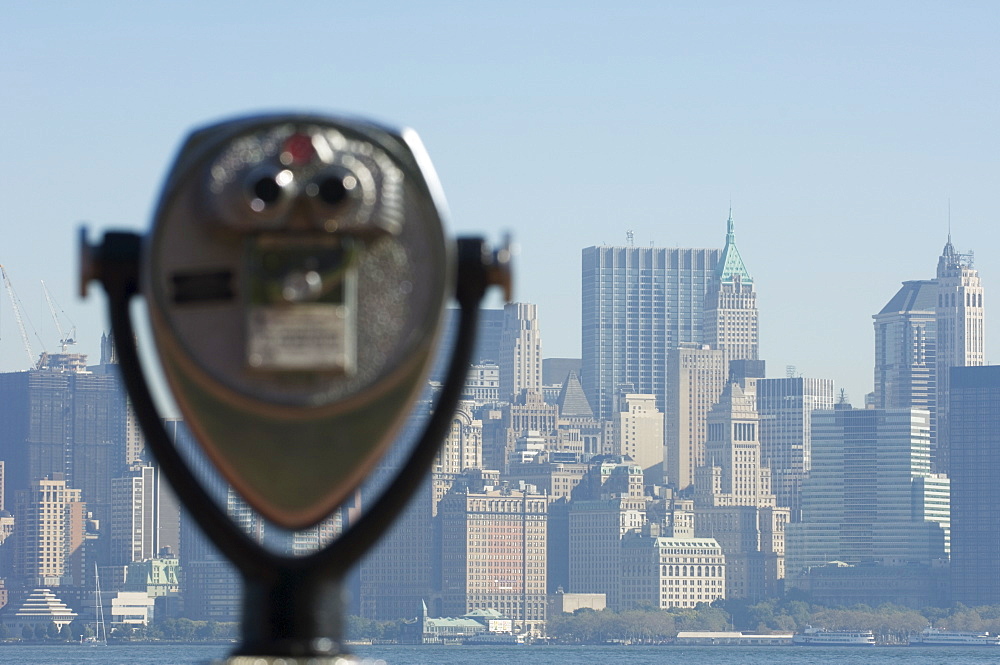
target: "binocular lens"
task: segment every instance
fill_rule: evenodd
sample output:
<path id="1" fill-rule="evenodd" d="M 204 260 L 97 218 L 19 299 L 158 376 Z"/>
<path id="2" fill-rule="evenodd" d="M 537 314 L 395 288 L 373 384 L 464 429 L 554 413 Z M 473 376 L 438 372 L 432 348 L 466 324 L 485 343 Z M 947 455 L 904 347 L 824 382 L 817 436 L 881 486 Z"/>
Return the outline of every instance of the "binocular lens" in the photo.
<path id="1" fill-rule="evenodd" d="M 254 197 L 265 205 L 269 205 L 275 203 L 280 199 L 282 192 L 282 188 L 274 177 L 262 177 L 254 183 L 252 189 Z"/>
<path id="2" fill-rule="evenodd" d="M 357 184 L 357 179 L 350 175 L 344 176 L 329 176 L 321 180 L 318 184 L 318 196 L 325 203 L 332 206 L 340 204 L 347 197 L 349 193 Z"/>

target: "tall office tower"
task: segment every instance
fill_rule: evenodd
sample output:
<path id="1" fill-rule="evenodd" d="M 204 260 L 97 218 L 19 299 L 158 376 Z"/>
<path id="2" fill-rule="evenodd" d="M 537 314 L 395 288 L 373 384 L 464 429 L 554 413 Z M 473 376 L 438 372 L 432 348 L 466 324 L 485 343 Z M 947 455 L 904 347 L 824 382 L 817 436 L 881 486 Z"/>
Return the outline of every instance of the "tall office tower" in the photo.
<path id="1" fill-rule="evenodd" d="M 475 345 L 471 361 L 473 365 L 482 364 L 499 365 L 500 357 L 501 334 L 506 313 L 501 309 L 480 309 L 478 318 Z M 438 352 L 435 357 L 429 375 L 432 381 L 440 382 L 444 380 L 447 369 L 447 363 L 450 358 L 450 351 L 459 327 L 460 313 L 459 308 L 448 308 L 445 313 Z"/>
<path id="2" fill-rule="evenodd" d="M 759 439 L 760 419 L 756 409 L 755 379 L 749 379 L 745 388 L 733 383 L 727 384 L 718 402 L 708 414 L 708 436 L 706 444 L 706 464 L 696 469 L 694 502 L 695 537 L 716 539 L 727 559 L 726 598 L 756 600 L 779 596 L 781 581 L 784 577 L 784 529 L 789 520 L 789 509 L 777 507 L 771 488 L 770 469 L 762 465 Z"/>
<path id="3" fill-rule="evenodd" d="M 611 417 L 614 397 L 626 384 L 632 386 L 631 392 L 656 395 L 658 408 L 665 412 L 668 384 L 668 350 L 685 343 L 701 343 L 703 339 L 703 320 L 706 293 L 720 259 L 721 249 L 673 249 L 620 246 L 616 247 L 588 247 L 582 251 L 582 376 L 583 386 L 597 417 L 603 421 Z"/>
<path id="4" fill-rule="evenodd" d="M 723 351 L 727 369 L 731 360 L 758 360 L 758 314 L 753 280 L 745 266 L 735 242 L 734 222 L 730 211 L 727 227 L 727 235 L 722 254 L 714 271 L 705 303 L 703 342 L 714 348 Z"/>
<path id="5" fill-rule="evenodd" d="M 158 499 L 156 495 L 156 469 L 149 466 L 133 465 L 125 475 L 112 480 L 112 506 L 110 532 L 111 536 L 111 565 L 123 565 L 152 558 L 158 554 L 158 521 L 157 517 Z"/>
<path id="6" fill-rule="evenodd" d="M 707 416 L 710 409 L 716 402 L 727 381 L 727 370 L 724 352 L 701 344 L 683 344 L 679 348 L 669 350 L 668 383 L 668 393 L 665 414 L 664 460 L 665 484 L 677 491 L 686 491 L 693 486 L 695 468 L 705 464 L 705 444 L 707 433 Z"/>
<path id="7" fill-rule="evenodd" d="M 801 517 L 801 486 L 810 469 L 812 438 L 812 411 L 834 409 L 834 384 L 832 379 L 818 379 L 798 377 L 787 378 L 761 379 L 756 380 L 757 408 L 760 419 L 759 438 L 762 464 L 771 469 L 771 486 L 778 506 L 790 508 L 790 521 L 799 521 Z"/>
<path id="8" fill-rule="evenodd" d="M 85 357 L 78 354 L 50 354 L 45 357 L 41 369 L 0 374 L 0 419 L 5 425 L 0 431 L 0 459 L 7 461 L 7 499 L 15 491 L 28 489 L 32 481 L 58 473 L 65 474 L 68 485 L 81 491 L 88 507 L 103 524 L 110 518 L 111 480 L 125 470 L 126 426 L 126 403 L 120 381 L 116 375 L 99 375 L 85 370 Z"/>
<path id="9" fill-rule="evenodd" d="M 360 584 L 360 614 L 368 619 L 391 620 L 411 617 L 421 602 L 430 602 L 433 615 L 440 616 L 442 609 L 435 591 L 441 571 L 435 556 L 436 540 L 434 521 L 440 501 L 463 471 L 482 467 L 482 423 L 474 417 L 474 405 L 469 402 L 461 402 L 452 418 L 450 427 L 432 466 L 432 473 L 422 485 L 403 513 L 365 557 L 359 566 Z M 382 481 L 395 474 L 398 464 L 390 460 L 378 466 L 376 481 Z M 365 488 L 363 503 L 374 501 L 377 497 Z M 412 419 L 407 427 L 414 427 Z"/>
<path id="10" fill-rule="evenodd" d="M 86 568 L 82 559 L 85 530 L 86 507 L 82 500 L 82 492 L 78 489 L 70 488 L 63 473 L 32 481 L 28 489 L 15 492 L 14 576 L 18 584 L 23 587 L 73 585 L 83 585 Z"/>
<path id="11" fill-rule="evenodd" d="M 926 409 L 930 415 L 930 432 L 932 452 L 937 439 L 937 319 L 936 310 L 940 287 L 935 280 L 915 280 L 904 282 L 901 288 L 873 319 L 875 330 L 875 407 L 883 409 Z"/>
<path id="12" fill-rule="evenodd" d="M 954 368 L 950 371 L 951 453 L 951 579 L 952 601 L 972 606 L 1000 604 L 1000 577 L 995 572 L 1000 569 L 1000 523 L 995 510 L 1000 501 L 1000 484 L 996 481 L 1000 475 L 1000 366 Z"/>
<path id="13" fill-rule="evenodd" d="M 653 473 L 656 477 L 650 477 L 648 482 L 659 484 L 663 476 L 662 466 L 663 462 L 664 422 L 663 413 L 656 407 L 655 396 L 626 393 L 620 393 L 616 402 L 616 410 L 612 416 L 612 449 L 608 449 L 607 442 L 605 452 L 610 454 L 628 456 L 648 474 Z"/>
<path id="14" fill-rule="evenodd" d="M 533 492 L 530 488 L 516 489 L 472 483 L 464 487 L 459 484 L 440 501 L 438 513 L 441 537 L 441 595 L 443 616 L 462 616 L 474 610 L 493 609 L 512 619 L 515 631 L 537 632 L 545 623 L 546 591 L 547 496 Z"/>
<path id="15" fill-rule="evenodd" d="M 150 458 L 145 449 L 145 436 L 131 406 L 131 400 L 126 391 L 122 391 L 126 402 L 125 421 L 125 436 L 124 465 L 128 467 L 138 462 L 149 463 Z M 120 380 L 120 369 L 117 351 L 112 333 L 102 334 L 100 346 L 100 364 L 86 368 L 94 374 L 107 375 L 114 375 L 116 380 Z"/>
<path id="16" fill-rule="evenodd" d="M 625 533 L 641 530 L 646 520 L 647 499 L 644 494 L 644 475 L 640 466 L 621 457 L 605 456 L 595 462 L 573 493 L 568 508 L 568 591 L 574 593 L 605 593 L 608 608 L 616 610 L 620 607 L 620 572 L 621 539 Z"/>
<path id="17" fill-rule="evenodd" d="M 179 546 L 178 556 L 181 573 L 181 590 L 183 598 L 183 616 L 194 620 L 239 621 L 242 595 L 242 583 L 233 565 L 221 554 L 201 531 L 187 510 L 181 510 L 179 518 L 178 530 Z M 233 519 L 249 532 L 252 525 L 226 483 L 202 453 L 186 455 L 193 474 L 201 481 L 215 501 L 228 510 L 236 508 Z M 185 452 L 196 450 L 196 444 L 183 421 L 174 419 L 164 423 L 174 446 Z"/>
<path id="18" fill-rule="evenodd" d="M 955 252 L 949 232 L 948 240 L 938 261 L 936 281 L 938 286 L 936 313 L 937 323 L 937 373 L 938 437 L 935 455 L 935 469 L 947 473 L 949 469 L 949 411 L 950 367 L 981 366 L 985 363 L 984 332 L 984 292 L 978 272 L 973 266 L 973 255 Z"/>
<path id="19" fill-rule="evenodd" d="M 510 303 L 505 306 L 500 348 L 500 399 L 509 401 L 524 391 L 542 393 L 542 344 L 538 325 L 536 305 L 524 303 Z"/>
<path id="20" fill-rule="evenodd" d="M 802 487 L 802 521 L 788 525 L 786 562 L 789 576 L 801 575 L 807 568 L 837 561 L 853 564 L 872 562 L 889 565 L 904 563 L 930 564 L 945 557 L 946 533 L 940 520 L 927 518 L 928 508 L 924 503 L 933 495 L 914 489 L 930 476 L 929 413 L 918 410 L 851 409 L 847 404 L 838 404 L 834 410 L 814 411 L 812 429 L 812 468 Z"/>

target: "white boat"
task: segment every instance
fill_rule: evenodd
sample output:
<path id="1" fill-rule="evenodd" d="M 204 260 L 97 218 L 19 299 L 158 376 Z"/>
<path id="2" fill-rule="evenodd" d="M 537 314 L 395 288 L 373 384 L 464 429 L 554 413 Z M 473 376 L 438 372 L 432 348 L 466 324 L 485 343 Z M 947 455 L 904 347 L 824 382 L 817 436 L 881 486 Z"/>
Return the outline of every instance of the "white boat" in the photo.
<path id="1" fill-rule="evenodd" d="M 795 634 L 791 642 L 795 645 L 820 646 L 872 646 L 876 644 L 873 631 L 869 630 L 833 630 L 817 629 L 807 626 L 803 633 Z"/>
<path id="2" fill-rule="evenodd" d="M 916 636 L 910 638 L 909 644 L 923 646 L 1000 646 L 1000 635 L 991 635 L 987 632 L 942 631 L 929 627 Z"/>
<path id="3" fill-rule="evenodd" d="M 482 633 L 465 639 L 463 643 L 467 645 L 522 645 L 526 643 L 526 635 L 517 635 L 509 633 Z"/>

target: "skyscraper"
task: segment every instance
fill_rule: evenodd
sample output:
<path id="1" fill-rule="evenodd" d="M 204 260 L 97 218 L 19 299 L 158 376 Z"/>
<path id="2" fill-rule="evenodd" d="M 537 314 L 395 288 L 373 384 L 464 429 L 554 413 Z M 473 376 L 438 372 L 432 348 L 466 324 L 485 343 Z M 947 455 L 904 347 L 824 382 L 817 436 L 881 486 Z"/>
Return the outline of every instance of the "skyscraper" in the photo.
<path id="1" fill-rule="evenodd" d="M 728 374 L 724 352 L 702 344 L 683 344 L 668 351 L 668 390 L 665 417 L 664 461 L 665 483 L 678 491 L 688 490 L 693 485 L 695 469 L 705 464 L 705 444 L 707 433 L 707 416 L 710 409 L 717 401 L 725 385 Z"/>
<path id="2" fill-rule="evenodd" d="M 938 288 L 938 297 L 936 309 L 937 341 L 937 415 L 938 435 L 935 454 L 935 468 L 947 474 L 949 467 L 949 451 L 950 367 L 981 366 L 985 363 L 984 334 L 984 292 L 978 272 L 973 266 L 973 255 L 969 253 L 959 253 L 954 250 L 950 234 L 938 262 L 936 280 Z"/>
<path id="3" fill-rule="evenodd" d="M 837 561 L 855 564 L 864 562 L 929 564 L 945 557 L 946 532 L 939 509 L 930 510 L 924 505 L 929 497 L 938 500 L 936 489 L 917 479 L 930 477 L 929 414 L 925 411 L 902 409 L 854 409 L 839 403 L 834 410 L 814 411 L 812 430 L 812 469 L 802 488 L 802 521 L 787 526 L 787 568 L 789 575 L 800 574 L 807 568 Z"/>
<path id="4" fill-rule="evenodd" d="M 666 411 L 668 350 L 685 343 L 701 343 L 703 338 L 703 321 L 706 294 L 721 256 L 720 249 L 674 249 L 625 246 L 596 246 L 583 249 L 582 257 L 582 383 L 597 418 L 607 420 L 613 411 L 614 396 L 628 384 L 630 392 L 656 395 L 658 409 Z"/>
<path id="5" fill-rule="evenodd" d="M 98 374 L 85 370 L 85 356 L 77 354 L 48 354 L 40 369 L 0 374 L 0 419 L 5 424 L 0 430 L 0 458 L 7 462 L 6 494 L 9 501 L 14 492 L 27 489 L 33 481 L 55 474 L 64 474 L 68 485 L 81 491 L 89 509 L 104 526 L 110 518 L 111 480 L 126 468 L 127 412 L 123 389 L 117 374 Z"/>
<path id="6" fill-rule="evenodd" d="M 695 518 L 695 537 L 714 538 L 722 548 L 727 564 L 726 597 L 760 600 L 778 595 L 780 580 L 784 578 L 784 529 L 789 520 L 789 509 L 777 507 L 771 488 L 771 470 L 762 464 L 759 439 L 760 419 L 756 408 L 755 379 L 748 379 L 745 387 L 734 383 L 728 383 L 718 402 L 708 414 L 708 436 L 706 444 L 706 464 L 696 469 L 694 502 Z"/>
<path id="7" fill-rule="evenodd" d="M 971 254 L 955 251 L 950 234 L 938 262 L 935 279 L 907 281 L 879 313 L 874 316 L 875 334 L 875 406 L 879 408 L 907 408 L 926 409 L 930 414 L 932 467 L 937 471 L 948 472 L 948 444 L 949 372 L 951 367 L 978 366 L 984 364 L 984 313 L 983 288 Z"/>
<path id="8" fill-rule="evenodd" d="M 933 448 L 937 431 L 937 324 L 936 307 L 940 288 L 935 280 L 914 280 L 904 282 L 901 288 L 874 318 L 875 334 L 875 407 L 885 409 L 923 409 L 930 413 L 931 442 Z"/>
<path id="9" fill-rule="evenodd" d="M 63 473 L 33 481 L 28 489 L 18 490 L 15 495 L 14 576 L 18 583 L 27 587 L 40 586 L 83 585 L 86 568 L 83 558 L 86 507 L 81 498 L 81 490 L 68 487 Z"/>
<path id="10" fill-rule="evenodd" d="M 711 281 L 705 303 L 703 342 L 711 347 L 723 351 L 727 371 L 731 360 L 758 360 L 758 314 L 753 280 L 746 268 L 735 242 L 734 224 L 731 212 L 727 222 L 727 233 L 725 245 Z"/>
<path id="11" fill-rule="evenodd" d="M 525 303 L 508 303 L 503 310 L 503 323 L 500 345 L 500 399 L 508 402 L 525 390 L 542 393 L 542 348 L 537 316 L 537 305 Z"/>
<path id="12" fill-rule="evenodd" d="M 954 368 L 950 372 L 950 425 L 952 495 L 951 500 L 951 584 L 953 601 L 973 606 L 1000 603 L 1000 577 L 995 572 L 1000 569 L 1000 523 L 995 510 L 1000 501 L 1000 485 L 996 482 L 1000 474 L 1000 366 Z"/>
<path id="13" fill-rule="evenodd" d="M 760 419 L 760 442 L 762 463 L 771 469 L 771 485 L 777 505 L 789 508 L 791 521 L 799 521 L 801 514 L 801 486 L 811 467 L 812 431 L 811 414 L 817 410 L 829 410 L 834 408 L 834 383 L 832 379 L 819 379 L 799 377 L 756 380 L 757 408 Z"/>
<path id="14" fill-rule="evenodd" d="M 122 565 L 153 558 L 159 551 L 157 509 L 159 504 L 157 495 L 156 468 L 148 466 L 135 465 L 125 475 L 112 480 L 111 545 L 112 565 Z"/>

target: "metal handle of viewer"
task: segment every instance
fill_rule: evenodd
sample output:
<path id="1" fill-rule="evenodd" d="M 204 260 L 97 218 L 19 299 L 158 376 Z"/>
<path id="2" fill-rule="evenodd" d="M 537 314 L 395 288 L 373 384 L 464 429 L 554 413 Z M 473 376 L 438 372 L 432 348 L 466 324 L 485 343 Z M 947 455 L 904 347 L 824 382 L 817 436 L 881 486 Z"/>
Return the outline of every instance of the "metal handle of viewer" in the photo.
<path id="1" fill-rule="evenodd" d="M 123 379 L 137 418 L 147 437 L 147 443 L 168 481 L 197 524 L 221 552 L 241 573 L 244 583 L 242 642 L 235 651 L 233 662 L 244 656 L 301 657 L 329 657 L 346 655 L 342 637 L 342 581 L 345 574 L 383 534 L 408 503 L 423 480 L 448 429 L 455 408 L 463 389 L 474 345 L 480 303 L 488 287 L 499 286 L 510 298 L 511 278 L 509 244 L 494 251 L 482 238 L 458 238 L 458 272 L 455 296 L 460 308 L 460 321 L 443 388 L 420 437 L 404 464 L 370 509 L 329 546 L 307 556 L 291 557 L 269 552 L 245 534 L 198 483 L 185 459 L 171 442 L 150 392 L 139 358 L 129 306 L 132 298 L 139 293 L 139 264 L 143 239 L 138 233 L 107 232 L 100 244 L 90 245 L 81 230 L 81 293 L 85 294 L 88 281 L 99 281 L 107 293 L 109 314 Z"/>

